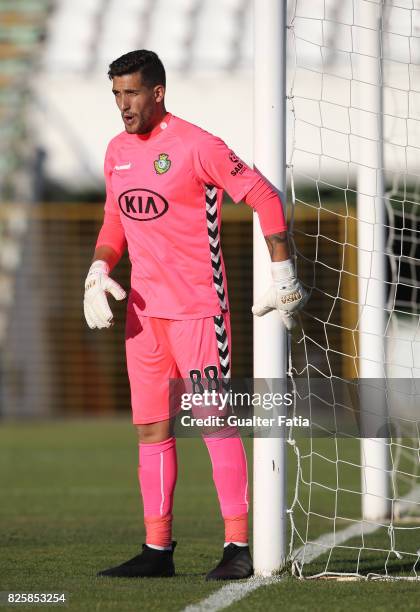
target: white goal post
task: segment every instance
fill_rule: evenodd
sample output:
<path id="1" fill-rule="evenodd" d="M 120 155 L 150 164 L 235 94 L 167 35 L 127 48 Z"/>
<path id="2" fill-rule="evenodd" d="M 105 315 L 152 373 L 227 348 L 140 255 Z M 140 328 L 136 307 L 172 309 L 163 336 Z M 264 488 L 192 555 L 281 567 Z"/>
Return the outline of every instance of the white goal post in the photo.
<path id="1" fill-rule="evenodd" d="M 286 24 L 286 0 L 264 0 L 263 4 L 258 0 L 254 1 L 254 166 L 278 191 L 284 203 L 286 190 L 286 129 L 285 116 L 286 74 L 285 40 Z M 286 475 L 286 438 L 256 437 L 254 441 L 254 461 L 253 472 L 254 494 L 253 502 L 254 524 L 253 552 L 255 574 L 268 576 L 282 569 L 286 561 L 287 549 L 286 532 L 287 524 Z M 287 369 L 287 338 L 285 330 L 276 312 L 272 312 L 262 317 L 254 317 L 254 378 L 274 379 L 285 378 Z M 260 228 L 258 217 L 254 214 L 254 300 L 258 299 L 271 283 L 270 262 L 267 247 Z"/>

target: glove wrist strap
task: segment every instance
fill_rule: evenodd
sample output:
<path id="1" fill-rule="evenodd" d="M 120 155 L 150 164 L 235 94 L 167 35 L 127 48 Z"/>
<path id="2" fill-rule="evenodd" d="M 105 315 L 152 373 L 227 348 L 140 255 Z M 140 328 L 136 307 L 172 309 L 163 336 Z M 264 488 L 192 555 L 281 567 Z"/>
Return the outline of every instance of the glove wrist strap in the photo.
<path id="1" fill-rule="evenodd" d="M 282 282 L 291 280 L 295 278 L 295 271 L 293 263 L 291 259 L 288 259 L 283 261 L 271 263 L 271 269 L 272 277 L 274 282 Z"/>
<path id="2" fill-rule="evenodd" d="M 106 261 L 102 260 L 95 260 L 92 264 L 88 272 L 88 275 L 93 273 L 97 274 L 100 273 L 109 274 L 110 269 L 109 265 Z"/>

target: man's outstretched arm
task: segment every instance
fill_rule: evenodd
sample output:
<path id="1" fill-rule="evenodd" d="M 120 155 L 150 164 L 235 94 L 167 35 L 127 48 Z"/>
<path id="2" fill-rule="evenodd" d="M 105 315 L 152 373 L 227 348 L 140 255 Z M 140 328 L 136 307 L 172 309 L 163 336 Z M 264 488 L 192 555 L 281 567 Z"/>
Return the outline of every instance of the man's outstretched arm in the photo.
<path id="1" fill-rule="evenodd" d="M 194 171 L 198 178 L 205 184 L 215 185 L 227 191 L 234 202 L 244 201 L 253 208 L 259 217 L 261 227 L 271 255 L 273 284 L 263 297 L 253 306 L 253 314 L 261 316 L 272 310 L 278 310 L 287 328 L 292 328 L 292 313 L 302 306 L 306 298 L 306 292 L 295 276 L 294 266 L 290 258 L 287 237 L 287 227 L 280 199 L 269 183 L 248 166 L 220 139 L 204 132 L 194 144 L 192 155 Z"/>
<path id="2" fill-rule="evenodd" d="M 261 178 L 245 197 L 245 202 L 255 210 L 259 216 L 260 224 L 264 235 L 271 259 L 272 284 L 263 296 L 252 307 L 253 315 L 262 316 L 273 310 L 278 310 L 287 329 L 291 329 L 294 323 L 292 317 L 294 313 L 303 306 L 308 297 L 304 288 L 296 277 L 293 263 L 290 257 L 287 228 L 281 201 L 275 191 Z"/>

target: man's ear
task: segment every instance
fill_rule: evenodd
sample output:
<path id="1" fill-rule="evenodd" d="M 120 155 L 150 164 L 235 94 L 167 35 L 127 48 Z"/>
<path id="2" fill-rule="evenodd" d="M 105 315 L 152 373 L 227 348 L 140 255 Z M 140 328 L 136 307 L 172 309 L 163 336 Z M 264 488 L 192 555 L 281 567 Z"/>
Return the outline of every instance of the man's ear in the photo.
<path id="1" fill-rule="evenodd" d="M 164 99 L 165 91 L 165 87 L 162 85 L 157 85 L 156 87 L 155 85 L 154 92 L 155 102 L 158 103 L 162 102 Z"/>

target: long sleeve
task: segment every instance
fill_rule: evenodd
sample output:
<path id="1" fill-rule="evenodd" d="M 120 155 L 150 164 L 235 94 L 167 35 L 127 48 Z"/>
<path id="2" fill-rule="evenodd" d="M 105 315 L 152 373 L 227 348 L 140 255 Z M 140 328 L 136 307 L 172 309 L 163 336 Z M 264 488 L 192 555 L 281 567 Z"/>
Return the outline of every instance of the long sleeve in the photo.
<path id="1" fill-rule="evenodd" d="M 104 208 L 104 220 L 97 239 L 96 248 L 103 246 L 109 246 L 121 257 L 124 252 L 127 245 L 124 228 L 121 222 L 119 208 L 113 192 L 111 179 L 114 163 L 112 140 L 106 151 L 104 163 L 104 175 L 106 190 L 106 200 Z"/>
<path id="2" fill-rule="evenodd" d="M 119 213 L 114 213 L 109 210 L 105 209 L 104 221 L 99 233 L 96 245 L 96 248 L 103 246 L 107 246 L 112 247 L 115 252 L 121 257 L 126 249 L 127 244 L 124 229 L 122 225 Z"/>
<path id="3" fill-rule="evenodd" d="M 287 224 L 284 215 L 282 203 L 278 195 L 264 179 L 260 178 L 245 196 L 244 202 L 253 208 L 254 211 L 258 214 L 262 231 L 265 236 L 287 230 Z"/>

